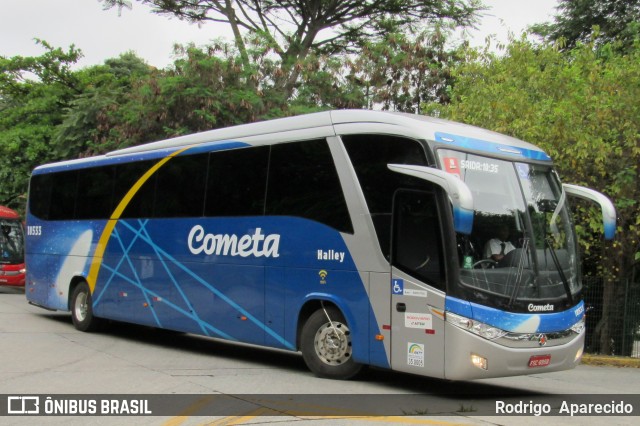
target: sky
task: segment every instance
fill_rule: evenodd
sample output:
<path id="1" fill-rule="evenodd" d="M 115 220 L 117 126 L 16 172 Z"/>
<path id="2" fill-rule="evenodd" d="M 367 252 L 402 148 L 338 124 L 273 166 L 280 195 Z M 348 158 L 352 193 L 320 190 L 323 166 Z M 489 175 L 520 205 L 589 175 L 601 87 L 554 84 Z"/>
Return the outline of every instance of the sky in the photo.
<path id="1" fill-rule="evenodd" d="M 119 16 L 117 9 L 103 10 L 103 5 L 97 0 L 0 0 L 0 56 L 39 56 L 45 51 L 34 42 L 36 38 L 47 41 L 50 45 L 67 50 L 72 44 L 81 50 L 84 56 L 78 63 L 79 67 L 102 64 L 105 59 L 115 58 L 131 50 L 151 65 L 161 68 L 168 66 L 175 59 L 173 45 L 191 43 L 201 46 L 230 32 L 224 24 L 208 23 L 200 27 L 179 20 L 152 14 L 148 8 L 132 0 L 133 10 L 124 9 Z M 494 33 L 499 41 L 506 42 L 509 31 L 518 36 L 528 25 L 552 20 L 558 0 L 484 0 L 484 4 L 490 8 L 481 19 L 478 31 L 471 31 L 472 45 L 483 45 L 486 37 Z"/>

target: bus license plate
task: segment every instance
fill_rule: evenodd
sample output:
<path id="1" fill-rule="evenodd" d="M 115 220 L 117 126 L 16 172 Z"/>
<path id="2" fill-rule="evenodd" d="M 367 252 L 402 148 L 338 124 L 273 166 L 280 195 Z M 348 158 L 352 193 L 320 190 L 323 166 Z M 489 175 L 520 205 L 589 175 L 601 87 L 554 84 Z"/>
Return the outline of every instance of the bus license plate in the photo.
<path id="1" fill-rule="evenodd" d="M 531 356 L 529 360 L 529 368 L 542 367 L 548 366 L 550 363 L 551 359 L 551 355 L 539 355 L 537 356 Z"/>

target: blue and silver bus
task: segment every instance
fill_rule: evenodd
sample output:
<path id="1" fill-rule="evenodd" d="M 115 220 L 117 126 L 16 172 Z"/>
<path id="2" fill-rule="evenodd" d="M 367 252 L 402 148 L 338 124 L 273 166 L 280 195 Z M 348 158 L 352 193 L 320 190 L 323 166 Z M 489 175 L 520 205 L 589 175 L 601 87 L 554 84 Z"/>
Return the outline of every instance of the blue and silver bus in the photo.
<path id="1" fill-rule="evenodd" d="M 439 378 L 472 379 L 555 371 L 574 367 L 581 359 L 585 334 L 579 254 L 568 202 L 570 194 L 592 200 L 601 206 L 605 238 L 614 238 L 616 223 L 615 208 L 606 196 L 586 188 L 561 183 L 547 154 L 534 145 L 484 129 L 419 115 L 342 109 L 209 131 L 115 151 L 104 155 L 40 166 L 33 171 L 29 190 L 26 247 L 27 272 L 26 293 L 29 303 L 49 309 L 68 311 L 77 330 L 90 331 L 107 319 L 300 352 L 311 371 L 322 377 L 347 379 L 368 365 Z"/>

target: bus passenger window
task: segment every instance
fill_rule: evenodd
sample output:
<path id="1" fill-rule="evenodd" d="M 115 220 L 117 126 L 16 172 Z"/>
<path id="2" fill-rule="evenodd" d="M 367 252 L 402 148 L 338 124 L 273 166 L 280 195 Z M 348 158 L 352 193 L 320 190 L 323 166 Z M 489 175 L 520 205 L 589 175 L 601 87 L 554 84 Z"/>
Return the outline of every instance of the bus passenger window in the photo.
<path id="1" fill-rule="evenodd" d="M 118 205 L 132 187 L 157 161 L 141 161 L 137 162 L 127 163 L 116 166 L 116 180 L 114 190 L 114 208 Z M 153 205 L 155 193 L 155 189 L 156 175 L 154 174 L 148 179 L 131 200 L 121 215 L 122 218 L 128 218 L 153 217 Z"/>
<path id="2" fill-rule="evenodd" d="M 155 218 L 190 217 L 199 217 L 203 216 L 207 164 L 208 154 L 198 154 L 196 155 L 178 156 L 169 161 L 157 171 L 157 184 L 153 214 Z"/>
<path id="3" fill-rule="evenodd" d="M 265 195 L 269 154 L 269 147 L 262 146 L 213 152 L 210 155 L 205 212 L 205 216 L 260 216 L 264 214 Z"/>
<path id="4" fill-rule="evenodd" d="M 78 181 L 78 198 L 75 215 L 75 219 L 101 219 L 108 218 L 113 211 L 112 204 L 112 200 L 115 168 L 111 166 L 83 169 L 79 171 L 80 175 Z"/>
<path id="5" fill-rule="evenodd" d="M 78 175 L 78 170 L 59 173 L 54 176 L 54 180 L 51 199 L 52 201 L 50 208 L 49 215 L 49 220 L 70 220 L 74 218 L 76 199 Z"/>
<path id="6" fill-rule="evenodd" d="M 353 233 L 353 228 L 338 175 L 326 139 L 291 143 L 277 144 L 272 147 L 269 177 L 268 183 L 266 215 L 298 216 L 322 223 L 342 232 Z"/>

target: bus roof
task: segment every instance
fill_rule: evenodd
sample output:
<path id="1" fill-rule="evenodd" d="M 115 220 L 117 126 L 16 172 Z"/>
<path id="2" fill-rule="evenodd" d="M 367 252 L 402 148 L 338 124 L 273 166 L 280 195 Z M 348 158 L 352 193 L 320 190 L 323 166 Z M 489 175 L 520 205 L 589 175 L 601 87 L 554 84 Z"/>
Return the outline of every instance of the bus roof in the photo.
<path id="1" fill-rule="evenodd" d="M 250 145 L 269 144 L 256 139 L 266 139 L 270 135 L 287 132 L 302 135 L 309 133 L 310 137 L 325 137 L 343 134 L 344 129 L 349 128 L 349 133 L 356 131 L 360 133 L 382 133 L 402 135 L 441 142 L 453 142 L 456 138 L 464 142 L 456 143 L 469 149 L 482 145 L 474 142 L 495 144 L 509 148 L 513 148 L 541 154 L 540 158 L 530 158 L 548 161 L 550 158 L 534 145 L 512 137 L 478 127 L 441 119 L 421 115 L 393 112 L 365 110 L 333 110 L 216 129 L 139 145 L 118 150 L 99 156 L 61 162 L 55 164 L 40 166 L 35 170 L 41 170 L 52 166 L 58 169 L 66 167 L 74 168 L 88 162 L 92 163 L 100 159 L 110 159 L 117 162 L 119 157 L 126 161 L 124 157 L 141 155 L 145 153 L 169 151 L 179 148 L 194 145 L 233 142 L 246 142 Z"/>
<path id="2" fill-rule="evenodd" d="M 409 128 L 421 134 L 423 138 L 434 140 L 436 132 L 445 132 L 467 137 L 529 149 L 539 149 L 534 145 L 509 136 L 477 127 L 456 122 L 415 114 L 382 111 L 362 110 L 333 110 L 235 126 L 202 132 L 136 146 L 111 152 L 107 156 L 122 155 L 159 149 L 174 148 L 208 142 L 238 140 L 254 136 L 289 131 L 328 127 L 344 124 L 385 124 Z"/>

